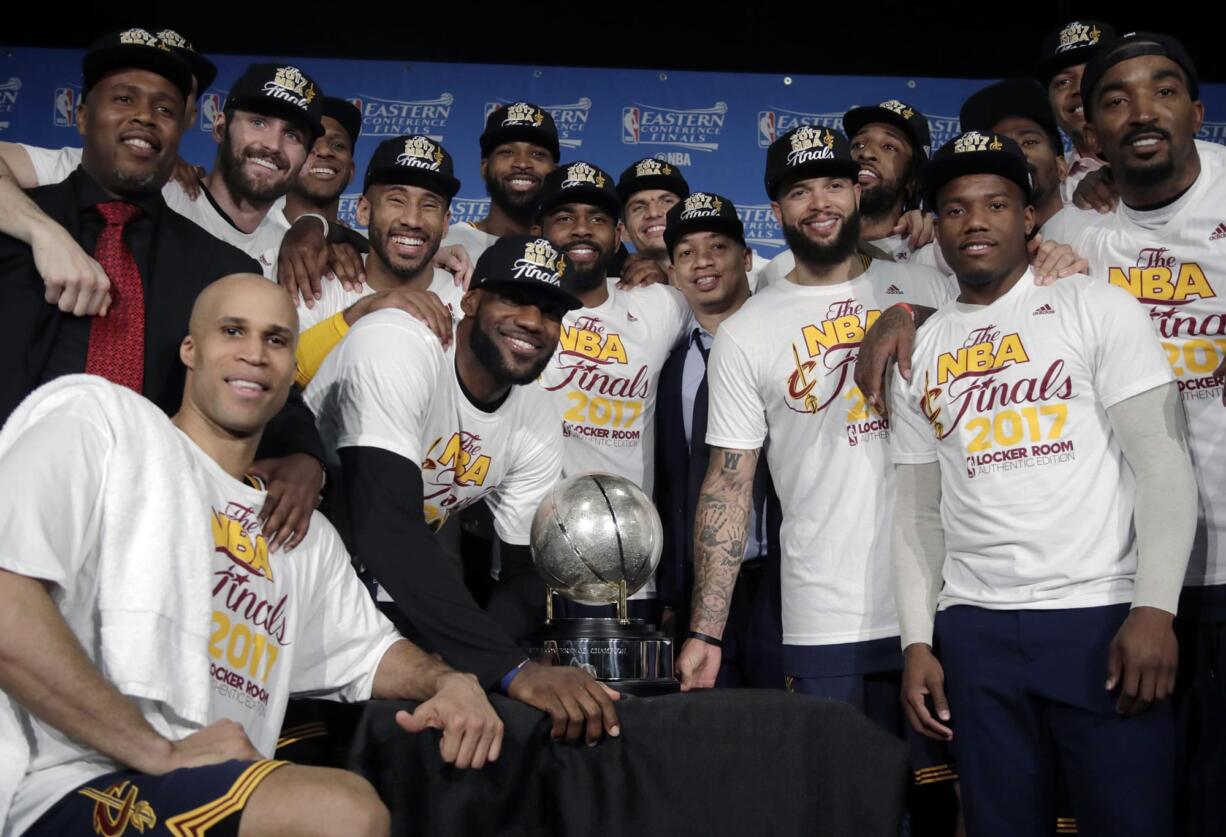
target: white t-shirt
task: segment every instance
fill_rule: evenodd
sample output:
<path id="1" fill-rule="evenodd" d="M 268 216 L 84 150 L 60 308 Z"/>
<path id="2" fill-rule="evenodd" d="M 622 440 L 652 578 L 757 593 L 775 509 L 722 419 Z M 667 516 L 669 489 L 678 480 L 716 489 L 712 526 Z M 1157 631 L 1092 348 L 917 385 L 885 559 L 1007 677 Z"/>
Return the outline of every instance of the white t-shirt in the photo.
<path id="1" fill-rule="evenodd" d="M 1173 377 L 1143 313 L 1119 290 L 1084 276 L 1068 277 L 1048 287 L 1037 287 L 1029 270 L 1003 297 L 987 307 L 951 302 L 931 317 L 916 337 L 910 384 L 895 372 L 893 458 L 899 464 L 940 463 L 941 513 L 947 551 L 938 608 L 964 604 L 991 609 L 1057 609 L 1101 606 L 1131 601 L 1137 562 L 1133 517 L 1136 484 L 1112 431 L 1106 410 L 1123 400 L 1170 382 Z"/>
<path id="2" fill-rule="evenodd" d="M 719 326 L 708 364 L 709 406 L 707 444 L 718 447 L 755 450 L 765 446 L 771 475 L 782 504 L 782 614 L 785 645 L 832 645 L 898 636 L 899 629 L 890 580 L 889 533 L 893 507 L 894 478 L 888 450 L 889 421 L 873 414 L 853 380 L 854 366 L 865 331 L 885 309 L 900 301 L 936 308 L 949 298 L 947 281 L 932 269 L 873 260 L 864 273 L 849 282 L 831 286 L 800 286 L 786 279 L 770 285 Z"/>
<path id="3" fill-rule="evenodd" d="M 327 452 L 347 447 L 373 447 L 389 451 L 418 464 L 422 472 L 425 521 L 437 531 L 451 514 L 484 498 L 490 508 L 498 537 L 509 544 L 528 545 L 532 516 L 561 471 L 562 438 L 547 395 L 535 385 L 513 386 L 505 401 L 491 414 L 476 408 L 462 391 L 455 370 L 455 343 L 444 353 L 437 337 L 411 315 L 398 309 L 382 309 L 360 319 L 327 358 L 304 394 L 316 417 Z"/>
<path id="4" fill-rule="evenodd" d="M 1075 174 L 1071 173 L 1075 163 L 1082 157 L 1076 148 L 1071 148 L 1064 156 L 1070 173 L 1061 187 L 1061 196 L 1066 206 L 1072 206 L 1074 193 L 1077 187 L 1091 170 L 1081 171 Z M 1208 157 L 1216 158 L 1222 161 L 1226 161 L 1226 147 L 1218 143 L 1202 140 L 1194 140 L 1199 155 L 1203 158 Z"/>
<path id="5" fill-rule="evenodd" d="M 498 240 L 497 236 L 481 231 L 469 221 L 450 225 L 447 235 L 441 243 L 442 247 L 457 245 L 463 246 L 474 266 L 481 255 L 485 250 Z"/>
<path id="6" fill-rule="evenodd" d="M 215 237 L 232 245 L 259 261 L 264 274 L 268 278 L 275 281 L 278 254 L 286 229 L 270 213 L 265 215 L 253 233 L 244 233 L 232 224 L 229 218 L 221 212 L 204 189 L 196 199 L 192 200 L 177 182 L 172 180 L 163 188 L 163 195 L 170 208 L 191 220 Z"/>
<path id="7" fill-rule="evenodd" d="M 347 701 L 368 700 L 379 659 L 400 637 L 376 608 L 356 576 L 337 533 L 322 515 L 314 514 L 306 540 L 290 552 L 269 553 L 257 515 L 267 495 L 231 477 L 194 445 L 163 445 L 165 449 L 183 450 L 184 462 L 158 462 L 158 467 L 201 478 L 200 496 L 210 498 L 212 538 L 202 532 L 201 544 L 214 543 L 215 549 L 198 557 L 212 564 L 213 616 L 209 645 L 210 669 L 200 671 L 201 689 L 212 689 L 210 722 L 226 718 L 239 722 L 257 750 L 269 758 L 274 754 L 288 697 L 301 692 Z M 22 547 L 14 551 L 0 547 L 0 568 L 53 582 L 52 598 L 90 660 L 99 665 L 99 550 L 101 522 L 96 516 L 112 442 L 102 430 L 96 404 L 81 400 L 30 427 L 18 445 L 57 451 L 18 479 L 0 484 L 0 508 L 4 509 L 3 543 Z M 26 776 L 18 787 L 3 834 L 20 834 L 64 794 L 95 776 L 121 769 L 115 762 L 82 747 L 43 722 L 18 709 L 31 754 Z M 159 701 L 135 700 L 150 725 L 168 739 L 180 739 L 198 730 Z M 127 497 L 115 498 L 114 492 L 125 487 L 106 481 L 107 503 L 147 508 L 148 515 L 172 515 L 143 485 L 130 486 Z M 135 547 L 133 560 L 157 560 Z M 181 433 L 166 420 L 165 433 Z"/>
<path id="8" fill-rule="evenodd" d="M 1085 231 L 1078 238 L 1074 249 L 1089 260 L 1092 277 L 1124 288 L 1142 303 L 1179 384 L 1188 421 L 1190 445 L 1200 493 L 1199 530 L 1185 582 L 1190 586 L 1226 585 L 1226 407 L 1222 406 L 1223 379 L 1212 374 L 1226 356 L 1226 168 L 1225 154 L 1201 154 L 1202 172 L 1191 188 L 1176 202 L 1152 212 L 1137 212 L 1122 204 L 1100 224 Z"/>
<path id="9" fill-rule="evenodd" d="M 300 333 L 346 309 L 362 298 L 377 291 L 368 284 L 364 284 L 360 291 L 347 290 L 334 274 L 327 274 L 321 284 L 321 298 L 315 301 L 314 308 L 308 308 L 299 300 L 297 307 Z M 457 322 L 464 317 L 459 303 L 464 294 L 464 289 L 456 285 L 453 275 L 445 270 L 436 267 L 428 290 L 436 294 L 452 314 L 453 321 Z"/>

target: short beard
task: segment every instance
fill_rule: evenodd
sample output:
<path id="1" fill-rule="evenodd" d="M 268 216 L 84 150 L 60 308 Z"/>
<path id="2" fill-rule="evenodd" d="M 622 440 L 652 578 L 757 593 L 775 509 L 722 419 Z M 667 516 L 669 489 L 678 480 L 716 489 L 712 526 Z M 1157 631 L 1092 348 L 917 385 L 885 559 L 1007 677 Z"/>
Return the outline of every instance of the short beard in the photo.
<path id="1" fill-rule="evenodd" d="M 112 170 L 115 185 L 122 189 L 120 194 L 133 196 L 151 194 L 160 190 L 161 186 L 167 179 L 162 172 L 156 170 L 142 176 L 131 175 L 117 167 Z"/>
<path id="2" fill-rule="evenodd" d="M 573 260 L 569 261 L 570 272 L 568 277 L 575 291 L 582 293 L 590 291 L 598 287 L 607 280 L 608 267 L 614 255 L 614 251 L 602 252 L 591 265 L 586 267 L 580 267 Z"/>
<path id="3" fill-rule="evenodd" d="M 250 202 L 260 204 L 270 203 L 285 195 L 288 190 L 288 181 L 278 185 L 258 186 L 243 175 L 242 166 L 244 157 L 234 152 L 228 125 L 220 147 L 219 166 L 223 181 L 233 195 Z"/>
<path id="4" fill-rule="evenodd" d="M 859 208 L 859 215 L 868 218 L 879 218 L 887 216 L 900 206 L 905 196 L 905 188 L 903 183 L 899 181 L 883 181 L 880 185 L 871 189 L 865 189 L 861 192 Z"/>
<path id="5" fill-rule="evenodd" d="M 1135 168 L 1121 166 L 1119 170 L 1119 177 L 1133 187 L 1146 189 L 1158 186 L 1174 176 L 1176 168 L 1173 158 L 1169 157 L 1159 164 Z"/>
<path id="6" fill-rule="evenodd" d="M 793 254 L 796 262 L 811 268 L 821 268 L 832 267 L 846 261 L 856 250 L 859 244 L 860 232 L 860 212 L 853 212 L 844 218 L 840 232 L 833 243 L 825 245 L 815 243 L 797 226 L 784 225 L 782 229 L 786 243 Z"/>
<path id="7" fill-rule="evenodd" d="M 387 248 L 387 229 L 375 226 L 375 221 L 372 217 L 369 231 L 369 236 L 370 247 L 376 256 L 390 272 L 398 278 L 407 280 L 415 277 L 432 264 L 442 240 L 437 238 L 427 243 L 427 252 L 418 263 L 405 266 L 392 260 L 389 256 Z"/>
<path id="8" fill-rule="evenodd" d="M 522 193 L 513 193 L 506 189 L 499 180 L 491 176 L 487 175 L 485 179 L 486 188 L 493 204 L 497 206 L 510 218 L 517 223 L 528 227 L 535 219 L 536 204 L 543 184 L 543 179 L 533 191 Z"/>
<path id="9" fill-rule="evenodd" d="M 484 367 L 498 380 L 513 385 L 526 385 L 535 381 L 543 371 L 552 357 L 552 353 L 543 353 L 539 360 L 524 372 L 517 372 L 507 364 L 499 348 L 490 336 L 486 334 L 479 317 L 474 319 L 470 334 L 469 345 L 478 362 Z"/>

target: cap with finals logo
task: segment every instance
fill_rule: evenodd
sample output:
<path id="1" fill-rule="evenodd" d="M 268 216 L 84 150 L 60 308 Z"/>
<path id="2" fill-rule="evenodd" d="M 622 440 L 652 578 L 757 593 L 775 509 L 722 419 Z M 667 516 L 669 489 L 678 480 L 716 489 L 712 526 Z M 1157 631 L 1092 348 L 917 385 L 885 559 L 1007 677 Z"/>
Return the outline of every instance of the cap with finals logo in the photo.
<path id="1" fill-rule="evenodd" d="M 182 56 L 174 51 L 171 46 L 155 35 L 143 29 L 135 28 L 107 34 L 91 44 L 84 57 L 82 67 L 85 93 L 89 92 L 103 77 L 116 70 L 135 69 L 146 70 L 166 78 L 187 97 L 190 93 L 193 79 L 192 70 Z"/>
<path id="2" fill-rule="evenodd" d="M 556 163 L 560 158 L 560 147 L 556 125 L 551 114 L 539 106 L 528 102 L 515 102 L 495 109 L 487 116 L 485 128 L 480 138 L 481 157 L 486 159 L 496 146 L 506 142 L 525 141 L 548 149 Z"/>
<path id="3" fill-rule="evenodd" d="M 323 95 L 312 78 L 293 66 L 285 64 L 261 63 L 251 65 L 231 87 L 224 107 L 226 111 L 236 108 L 263 115 L 283 118 L 306 127 L 314 139 L 324 133 L 321 120 Z"/>
<path id="4" fill-rule="evenodd" d="M 1046 91 L 1032 78 L 1001 81 L 987 86 L 968 97 L 960 111 L 960 122 L 963 130 L 993 131 L 998 122 L 1011 117 L 1024 117 L 1034 122 L 1044 130 L 1051 140 L 1057 155 L 1063 155 L 1063 141 Z"/>
<path id="5" fill-rule="evenodd" d="M 560 205 L 574 203 L 596 206 L 608 212 L 615 219 L 620 218 L 622 203 L 614 187 L 612 178 L 601 169 L 587 162 L 577 161 L 557 168 L 545 177 L 538 200 L 537 217 Z"/>
<path id="6" fill-rule="evenodd" d="M 941 189 L 952 180 L 965 176 L 979 174 L 995 174 L 1010 180 L 1021 189 L 1026 200 L 1030 199 L 1032 185 L 1028 162 L 1019 146 L 1007 137 L 993 133 L 972 130 L 963 133 L 940 148 L 922 171 L 921 178 L 925 200 L 929 209 L 937 210 L 936 199 Z"/>
<path id="7" fill-rule="evenodd" d="M 1197 72 L 1191 57 L 1180 41 L 1169 35 L 1150 32 L 1129 32 L 1104 45 L 1087 64 L 1082 76 L 1080 90 L 1086 118 L 1090 117 L 1095 89 L 1109 70 L 1116 65 L 1128 60 L 1144 56 L 1160 56 L 1170 60 L 1182 69 L 1186 77 L 1189 97 L 1194 101 L 1199 100 L 1199 85 Z"/>
<path id="8" fill-rule="evenodd" d="M 911 144 L 914 153 L 925 160 L 931 152 L 931 138 L 927 118 L 917 109 L 896 99 L 891 99 L 874 106 L 864 106 L 851 109 L 843 116 L 843 129 L 847 137 L 852 138 L 866 125 L 878 122 L 891 125 L 902 131 Z"/>
<path id="9" fill-rule="evenodd" d="M 776 200 L 781 185 L 786 181 L 792 181 L 812 177 L 843 177 L 855 180 L 860 169 L 859 164 L 852 159 L 846 137 L 838 131 L 823 127 L 806 125 L 793 129 L 772 143 L 768 149 L 764 181 L 767 194 L 772 201 Z"/>
<path id="10" fill-rule="evenodd" d="M 1046 88 L 1056 74 L 1069 67 L 1087 63 L 1094 56 L 1101 44 L 1114 39 L 1115 29 L 1109 24 L 1101 21 L 1087 20 L 1077 20 L 1068 23 L 1046 36 L 1041 43 L 1039 60 L 1036 70 L 1037 78 Z"/>
<path id="11" fill-rule="evenodd" d="M 678 169 L 663 161 L 648 156 L 633 163 L 623 171 L 616 185 L 616 191 L 623 205 L 637 192 L 647 190 L 664 190 L 685 199 L 690 193 L 688 183 Z"/>
<path id="12" fill-rule="evenodd" d="M 192 44 L 175 30 L 164 29 L 154 33 L 183 59 L 187 62 L 196 80 L 196 89 L 198 94 L 203 94 L 215 80 L 217 76 L 217 67 L 207 58 L 194 48 Z"/>
<path id="13" fill-rule="evenodd" d="M 681 237 L 692 232 L 708 231 L 722 233 L 745 245 L 743 224 L 732 201 L 717 194 L 705 192 L 695 192 L 669 209 L 666 218 L 666 227 L 663 235 L 671 260 L 674 247 Z"/>
<path id="14" fill-rule="evenodd" d="M 417 186 L 442 194 L 448 201 L 459 191 L 460 181 L 453 176 L 453 162 L 449 153 L 440 145 L 428 137 L 420 135 L 384 139 L 374 151 L 365 174 L 363 191 L 376 184 L 397 184 Z"/>
<path id="15" fill-rule="evenodd" d="M 496 291 L 502 288 L 531 292 L 548 296 L 559 302 L 568 310 L 578 309 L 583 305 L 574 294 L 570 274 L 572 269 L 566 257 L 545 238 L 517 235 L 502 237 L 484 251 L 475 266 L 469 289 L 488 289 Z"/>

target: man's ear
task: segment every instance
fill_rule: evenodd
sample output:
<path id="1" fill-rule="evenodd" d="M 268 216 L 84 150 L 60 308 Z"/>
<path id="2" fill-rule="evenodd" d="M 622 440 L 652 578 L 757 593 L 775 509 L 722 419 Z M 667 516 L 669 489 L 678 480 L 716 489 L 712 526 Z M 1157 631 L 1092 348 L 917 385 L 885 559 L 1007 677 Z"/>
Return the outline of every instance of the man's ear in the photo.
<path id="1" fill-rule="evenodd" d="M 481 289 L 471 289 L 464 294 L 461 300 L 460 306 L 466 318 L 475 316 L 479 306 Z"/>
<path id="2" fill-rule="evenodd" d="M 212 131 L 212 137 L 215 143 L 219 145 L 223 142 L 227 128 L 226 114 L 223 110 L 215 115 Z"/>
<path id="3" fill-rule="evenodd" d="M 194 370 L 194 353 L 195 345 L 191 334 L 185 336 L 180 346 L 179 356 L 181 361 L 188 370 Z"/>
<path id="4" fill-rule="evenodd" d="M 1029 239 L 1034 231 L 1035 227 L 1035 222 L 1036 216 L 1034 207 L 1031 205 L 1027 205 L 1024 210 L 1024 228 L 1027 239 Z"/>
<path id="5" fill-rule="evenodd" d="M 371 205 L 364 193 L 359 198 L 356 209 L 356 219 L 359 225 L 363 227 L 369 227 Z"/>

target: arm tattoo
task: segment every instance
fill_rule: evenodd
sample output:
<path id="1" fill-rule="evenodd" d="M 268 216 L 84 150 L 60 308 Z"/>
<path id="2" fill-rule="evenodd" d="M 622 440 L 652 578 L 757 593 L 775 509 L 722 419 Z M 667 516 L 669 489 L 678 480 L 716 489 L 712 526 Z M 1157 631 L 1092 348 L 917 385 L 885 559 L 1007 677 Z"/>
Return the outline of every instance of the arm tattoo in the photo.
<path id="1" fill-rule="evenodd" d="M 713 449 L 710 464 L 700 492 L 695 518 L 695 584 L 692 603 L 691 629 L 715 636 L 721 636 L 727 618 L 731 598 L 744 553 L 753 498 L 753 482 L 759 451 Z"/>

